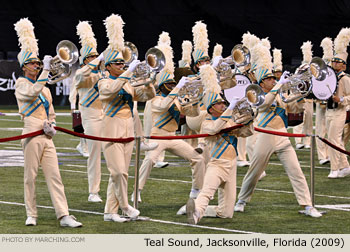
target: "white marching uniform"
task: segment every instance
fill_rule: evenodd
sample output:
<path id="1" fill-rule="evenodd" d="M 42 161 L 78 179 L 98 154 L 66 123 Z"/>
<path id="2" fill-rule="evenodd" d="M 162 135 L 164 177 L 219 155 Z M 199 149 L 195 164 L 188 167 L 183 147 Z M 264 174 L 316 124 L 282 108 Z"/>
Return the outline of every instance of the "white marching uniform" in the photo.
<path id="1" fill-rule="evenodd" d="M 27 216 L 38 218 L 36 203 L 35 184 L 39 168 L 41 166 L 44 174 L 50 195 L 55 211 L 57 220 L 64 216 L 69 215 L 67 200 L 64 192 L 64 188 L 60 174 L 56 149 L 52 140 L 45 135 L 38 136 L 24 139 L 21 142 L 24 154 L 24 198 Z M 22 134 L 26 134 L 32 132 L 43 129 L 44 120 L 55 123 L 55 115 L 50 90 L 45 86 L 49 71 L 43 70 L 37 81 L 24 77 L 18 78 L 15 85 L 16 87 L 15 94 L 20 113 L 24 124 Z"/>
<path id="2" fill-rule="evenodd" d="M 192 172 L 192 189 L 200 190 L 203 185 L 204 172 L 205 168 L 203 157 L 195 151 L 193 147 L 183 140 L 158 140 L 150 139 L 150 142 L 156 142 L 159 144 L 156 149 L 148 152 L 140 168 L 140 172 L 139 189 L 142 190 L 151 172 L 153 166 L 157 160 L 159 154 L 165 150 L 169 151 L 191 162 Z M 153 126 L 151 132 L 151 136 L 174 136 L 178 127 L 178 123 L 177 121 L 180 113 L 187 115 L 194 116 L 198 115 L 199 111 L 197 106 L 181 106 L 177 100 L 176 95 L 179 89 L 175 87 L 168 96 L 164 97 L 162 95 L 158 95 L 151 100 L 152 106 L 152 116 Z"/>
<path id="3" fill-rule="evenodd" d="M 243 180 L 241 189 L 238 198 L 240 201 L 249 202 L 254 191 L 259 178 L 268 165 L 269 160 L 272 154 L 276 153 L 286 171 L 291 183 L 298 202 L 300 206 L 308 205 L 312 205 L 309 189 L 304 175 L 302 171 L 295 151 L 288 137 L 267 134 L 258 132 L 250 167 Z M 294 109 L 303 104 L 297 105 L 290 103 L 283 103 L 280 97 L 276 95 L 281 84 L 276 84 L 274 88 L 265 96 L 265 102 L 259 109 L 259 114 L 257 120 L 257 126 L 264 129 L 282 132 L 287 132 L 286 126 L 287 122 L 286 111 L 288 109 Z"/>
<path id="4" fill-rule="evenodd" d="M 196 210 L 199 212 L 199 220 L 204 216 L 212 215 L 222 218 L 232 218 L 233 214 L 234 204 L 236 197 L 236 178 L 237 136 L 244 137 L 252 135 L 253 131 L 253 126 L 251 122 L 249 124 L 241 128 L 223 134 L 207 137 L 205 138 L 206 146 L 210 153 L 210 161 L 208 162 L 204 180 L 204 184 L 202 189 L 195 201 Z M 221 131 L 222 129 L 234 126 L 236 124 L 232 119 L 232 110 L 228 109 L 218 118 L 215 118 L 208 114 L 201 128 L 201 133 L 213 135 Z M 218 206 L 208 206 L 209 202 L 214 196 L 217 189 L 218 189 Z"/>
<path id="5" fill-rule="evenodd" d="M 343 130 L 346 118 L 346 108 L 350 103 L 350 77 L 343 72 L 337 73 L 337 74 L 339 80 L 337 89 L 335 95 L 339 97 L 343 97 L 343 102 L 338 103 L 338 107 L 333 109 L 327 108 L 326 113 L 326 124 L 328 139 L 331 143 L 343 149 L 344 149 L 343 134 Z M 346 155 L 328 146 L 328 152 L 330 160 L 331 167 L 331 171 L 336 171 L 345 168 L 349 167 L 349 163 Z"/>
<path id="6" fill-rule="evenodd" d="M 127 71 L 118 77 L 111 76 L 106 79 L 102 79 L 98 82 L 99 96 L 104 112 L 102 122 L 102 137 L 111 138 L 123 138 L 134 137 L 134 122 L 132 113 L 133 109 L 133 101 L 145 101 L 155 96 L 155 91 L 152 84 L 146 86 L 132 87 L 129 82 L 132 72 Z M 117 214 L 119 206 L 123 210 L 128 209 L 128 197 L 127 193 L 128 175 L 128 171 L 132 155 L 134 142 L 123 143 L 103 142 L 102 146 L 105 159 L 110 175 L 107 191 L 107 198 L 104 212 L 107 214 Z"/>
<path id="7" fill-rule="evenodd" d="M 75 89 L 76 89 L 79 95 L 79 109 L 81 112 L 82 123 L 85 135 L 99 136 L 101 135 L 102 119 L 103 114 L 101 101 L 99 99 L 99 94 L 97 85 L 98 81 L 102 76 L 100 72 L 92 69 L 99 64 L 99 59 L 95 59 L 86 65 L 76 71 L 76 74 L 73 81 Z M 101 153 L 102 149 L 100 141 L 91 140 L 87 139 L 89 155 L 87 162 L 88 181 L 89 191 L 90 194 L 96 194 L 100 191 L 101 171 Z"/>

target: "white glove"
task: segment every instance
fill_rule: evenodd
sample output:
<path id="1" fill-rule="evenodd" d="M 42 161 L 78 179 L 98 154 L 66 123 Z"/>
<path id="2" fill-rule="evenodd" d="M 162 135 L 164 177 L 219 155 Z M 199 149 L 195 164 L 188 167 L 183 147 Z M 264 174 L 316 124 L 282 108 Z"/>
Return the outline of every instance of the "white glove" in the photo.
<path id="1" fill-rule="evenodd" d="M 291 72 L 285 71 L 284 71 L 280 78 L 280 81 L 279 79 L 278 83 L 283 85 L 284 84 L 288 82 L 289 82 L 288 77 L 290 73 Z"/>
<path id="2" fill-rule="evenodd" d="M 237 103 L 240 99 L 239 97 L 233 97 L 228 107 L 228 109 L 233 110 L 235 107 Z"/>
<path id="3" fill-rule="evenodd" d="M 48 72 L 51 68 L 50 63 L 52 59 L 52 56 L 48 55 L 45 55 L 43 61 L 43 70 L 48 70 Z"/>
<path id="4" fill-rule="evenodd" d="M 56 131 L 53 125 L 47 121 L 44 121 L 43 129 L 45 134 L 46 135 L 52 137 L 56 134 Z"/>
<path id="5" fill-rule="evenodd" d="M 137 66 L 141 63 L 140 60 L 133 60 L 130 64 L 128 70 L 128 71 L 133 72 L 136 70 Z"/>
<path id="6" fill-rule="evenodd" d="M 98 61 L 104 61 L 104 57 L 103 52 L 96 58 L 100 60 Z"/>
<path id="7" fill-rule="evenodd" d="M 217 56 L 215 57 L 214 57 L 212 65 L 213 68 L 215 68 L 219 65 L 220 61 L 224 58 L 221 56 Z"/>
<path id="8" fill-rule="evenodd" d="M 187 77 L 183 76 L 179 81 L 177 85 L 176 84 L 176 88 L 179 88 L 180 89 L 186 85 L 189 81 Z"/>

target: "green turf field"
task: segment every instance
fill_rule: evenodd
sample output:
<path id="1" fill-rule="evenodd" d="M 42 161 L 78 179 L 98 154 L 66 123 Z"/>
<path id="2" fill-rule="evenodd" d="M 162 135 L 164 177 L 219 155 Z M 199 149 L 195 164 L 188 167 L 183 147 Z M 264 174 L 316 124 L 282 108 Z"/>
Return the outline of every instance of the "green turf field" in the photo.
<path id="1" fill-rule="evenodd" d="M 142 216 L 150 217 L 150 221 L 135 221 L 127 223 L 119 223 L 103 222 L 104 203 L 91 203 L 87 202 L 88 192 L 86 165 L 86 158 L 82 157 L 75 149 L 78 143 L 78 138 L 59 132 L 54 138 L 59 160 L 61 174 L 63 181 L 70 211 L 84 226 L 78 229 L 61 228 L 55 216 L 50 199 L 44 177 L 41 170 L 37 179 L 38 226 L 26 227 L 24 223 L 26 218 L 23 202 L 23 166 L 7 166 L 3 160 L 0 166 L 0 234 L 52 234 L 56 233 L 108 234 L 118 233 L 129 234 L 188 234 L 246 233 L 289 234 L 328 233 L 345 234 L 350 234 L 350 177 L 332 180 L 328 179 L 329 165 L 320 166 L 316 158 L 315 181 L 315 201 L 318 209 L 327 211 L 325 215 L 318 219 L 305 216 L 298 213 L 299 208 L 286 173 L 275 155 L 271 158 L 266 177 L 258 183 L 257 188 L 251 202 L 247 205 L 245 213 L 235 213 L 232 219 L 203 218 L 197 226 L 186 225 L 186 216 L 177 216 L 176 212 L 182 205 L 186 203 L 191 186 L 191 175 L 189 163 L 167 152 L 165 161 L 171 162 L 168 167 L 161 169 L 153 168 L 151 176 L 142 192 L 142 203 L 138 206 Z M 18 116 L 0 116 L 0 138 L 20 135 L 23 124 Z M 298 150 L 297 154 L 306 177 L 310 181 L 310 157 L 309 150 Z M 21 150 L 20 141 L 0 143 L 0 151 L 12 151 L 18 154 Z M 101 190 L 100 194 L 105 201 L 109 175 L 103 159 Z M 67 116 L 57 116 L 57 125 L 71 130 L 71 118 Z M 129 197 L 132 191 L 134 180 L 134 156 L 129 171 Z M 237 169 L 237 177 L 238 193 L 247 167 Z M 5 113 L 17 112 L 16 108 L 9 109 L 2 107 L 0 111 Z M 56 110 L 56 112 L 68 112 L 68 110 Z M 327 210 L 324 205 L 332 205 Z M 217 203 L 215 198 L 210 204 Z M 4 160 L 12 157 L 8 157 L 0 157 Z M 19 157 L 15 155 L 12 160 Z"/>

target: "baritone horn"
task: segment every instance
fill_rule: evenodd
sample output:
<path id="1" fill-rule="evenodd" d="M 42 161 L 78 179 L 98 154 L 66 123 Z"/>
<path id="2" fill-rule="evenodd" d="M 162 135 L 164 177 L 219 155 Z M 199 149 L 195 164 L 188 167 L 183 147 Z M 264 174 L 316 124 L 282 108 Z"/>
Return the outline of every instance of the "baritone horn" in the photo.
<path id="1" fill-rule="evenodd" d="M 227 57 L 222 59 L 219 63 L 216 69 L 220 77 L 220 82 L 224 81 L 228 79 L 231 79 L 232 77 L 239 67 L 245 66 L 249 64 L 250 64 L 250 59 L 251 57 L 249 49 L 241 44 L 236 44 L 231 51 L 231 54 Z M 234 65 L 234 69 L 232 72 L 231 65 Z"/>
<path id="2" fill-rule="evenodd" d="M 130 79 L 131 86 L 135 87 L 143 85 L 147 85 L 153 82 L 157 73 L 161 71 L 164 68 L 165 64 L 165 57 L 161 50 L 157 48 L 153 47 L 146 52 L 145 56 L 145 60 L 140 63 L 137 67 L 135 71 L 134 76 Z"/>
<path id="3" fill-rule="evenodd" d="M 311 93 L 312 89 L 312 77 L 314 76 L 317 80 L 321 81 L 326 78 L 328 73 L 327 66 L 323 60 L 318 57 L 314 57 L 309 64 L 305 63 L 298 67 L 293 75 L 288 77 L 289 82 L 285 84 L 279 89 L 279 93 L 281 98 L 283 102 L 288 103 L 299 99 L 303 99 Z"/>
<path id="4" fill-rule="evenodd" d="M 72 69 L 72 65 L 77 61 L 79 56 L 77 46 L 76 48 L 75 44 L 68 40 L 61 40 L 56 47 L 56 56 L 51 60 L 50 65 L 50 73 L 48 79 L 48 84 L 54 84 L 70 76 Z"/>
<path id="5" fill-rule="evenodd" d="M 241 98 L 237 103 L 233 110 L 233 117 L 235 121 L 239 117 L 243 115 L 248 116 L 252 116 L 252 119 L 257 116 L 256 110 L 264 103 L 265 99 L 265 95 L 262 89 L 259 85 L 255 84 L 251 84 L 246 88 L 244 97 Z"/>
<path id="6" fill-rule="evenodd" d="M 179 90 L 177 96 L 179 103 L 183 106 L 190 104 L 194 104 L 200 101 L 204 94 L 204 87 L 201 81 L 200 76 L 196 76 L 194 77 L 187 77 L 189 81 L 186 85 Z"/>

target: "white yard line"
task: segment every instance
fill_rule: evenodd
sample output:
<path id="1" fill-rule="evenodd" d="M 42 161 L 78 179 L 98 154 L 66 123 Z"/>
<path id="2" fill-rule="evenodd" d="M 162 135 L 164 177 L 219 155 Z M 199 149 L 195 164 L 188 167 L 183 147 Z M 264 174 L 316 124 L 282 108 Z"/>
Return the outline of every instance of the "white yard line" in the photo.
<path id="1" fill-rule="evenodd" d="M 222 228 L 198 225 L 193 225 L 185 223 L 168 221 L 164 220 L 154 219 L 150 218 L 149 221 L 158 223 L 169 224 L 174 225 L 191 227 L 195 228 L 212 230 L 219 231 L 224 231 L 233 233 L 252 234 L 262 234 L 260 233 L 252 232 L 248 231 L 231 229 Z M 69 209 L 70 212 L 76 212 L 88 214 L 100 215 L 104 215 L 104 213 L 99 212 L 91 211 L 76 209 Z M 0 201 L 0 204 L 13 205 L 20 206 L 24 206 L 26 205 L 22 203 L 14 202 Z M 38 208 L 50 209 L 54 209 L 53 207 L 49 206 L 45 206 L 37 205 Z"/>

